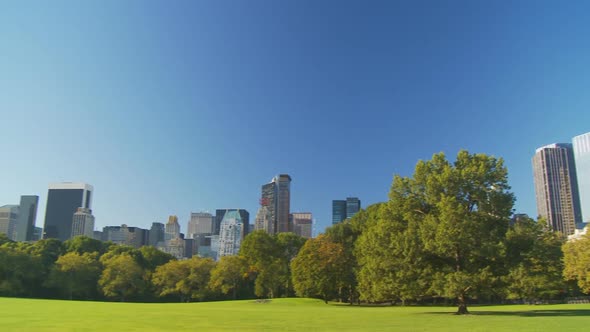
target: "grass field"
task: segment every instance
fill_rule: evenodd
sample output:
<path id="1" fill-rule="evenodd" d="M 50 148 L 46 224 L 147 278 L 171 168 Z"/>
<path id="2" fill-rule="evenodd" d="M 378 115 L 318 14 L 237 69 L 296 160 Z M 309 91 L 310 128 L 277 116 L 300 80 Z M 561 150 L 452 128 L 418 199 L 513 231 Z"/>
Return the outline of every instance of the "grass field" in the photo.
<path id="1" fill-rule="evenodd" d="M 394 331 L 590 331 L 590 305 L 540 305 L 536 306 L 522 305 L 470 307 L 471 315 L 458 316 L 451 314 L 457 309 L 450 307 L 362 307 L 332 304 L 327 305 L 320 301 L 309 299 L 277 299 L 267 303 L 257 303 L 253 301 L 237 301 L 181 304 L 144 304 L 65 301 L 0 298 L 0 331 L 200 331 Z"/>

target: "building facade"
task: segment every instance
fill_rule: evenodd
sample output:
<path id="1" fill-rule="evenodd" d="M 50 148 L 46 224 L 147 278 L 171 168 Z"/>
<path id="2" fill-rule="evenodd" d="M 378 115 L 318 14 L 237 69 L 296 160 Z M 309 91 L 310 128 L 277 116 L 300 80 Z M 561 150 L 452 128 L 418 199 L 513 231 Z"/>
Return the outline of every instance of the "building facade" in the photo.
<path id="1" fill-rule="evenodd" d="M 180 238 L 180 225 L 178 222 L 178 217 L 174 215 L 171 215 L 165 227 L 165 239 L 166 241 L 177 238 Z"/>
<path id="2" fill-rule="evenodd" d="M 260 202 L 261 207 L 257 215 L 257 221 L 255 224 L 255 229 L 261 229 L 273 234 L 292 231 L 292 226 L 290 223 L 290 186 L 292 179 L 288 174 L 281 174 L 276 176 L 268 183 L 262 186 L 262 192 Z"/>
<path id="3" fill-rule="evenodd" d="M 221 223 L 225 217 L 227 213 L 236 213 L 240 215 L 240 218 L 244 226 L 243 227 L 242 237 L 245 237 L 248 233 L 249 229 L 248 224 L 249 226 L 249 216 L 250 216 L 248 211 L 244 209 L 216 209 L 216 214 L 215 218 L 217 224 L 217 220 L 219 220 L 219 231 L 214 235 L 220 235 L 221 225 Z"/>
<path id="4" fill-rule="evenodd" d="M 71 237 L 83 235 L 92 238 L 94 237 L 94 229 L 95 219 L 93 215 L 91 210 L 86 208 L 78 208 L 77 212 L 74 213 L 72 225 Z"/>
<path id="5" fill-rule="evenodd" d="M 208 213 L 201 212 L 199 213 L 191 213 L 190 219 L 187 226 L 187 238 L 193 238 L 197 234 L 213 234 L 215 227 L 215 219 L 212 214 Z"/>
<path id="6" fill-rule="evenodd" d="M 583 222 L 590 222 L 590 133 L 586 133 L 573 138 L 573 145 L 578 184 L 580 199 L 580 204 Z"/>
<path id="7" fill-rule="evenodd" d="M 540 217 L 546 218 L 548 226 L 554 230 L 561 232 L 565 235 L 570 235 L 574 234 L 577 224 L 582 221 L 574 156 L 572 144 L 564 143 L 557 143 L 538 148 L 532 160 L 533 166 L 534 178 L 537 206 L 537 210 Z"/>
<path id="8" fill-rule="evenodd" d="M 35 227 L 37 210 L 38 206 L 39 196 L 33 195 L 23 195 L 20 199 L 19 210 L 19 214 L 15 229 L 14 240 L 19 242 L 30 241 L 34 241 L 34 231 Z"/>
<path id="9" fill-rule="evenodd" d="M 348 197 L 344 200 L 332 200 L 332 224 L 336 224 L 344 221 L 351 218 L 360 211 L 361 207 L 361 202 L 359 198 L 355 197 Z"/>
<path id="10" fill-rule="evenodd" d="M 55 238 L 64 241 L 70 238 L 72 229 L 73 216 L 79 207 L 91 209 L 93 186 L 83 183 L 74 183 L 68 182 L 63 183 L 50 184 L 48 192 L 44 226 L 44 238 Z"/>
<path id="11" fill-rule="evenodd" d="M 5 234 L 8 239 L 13 240 L 15 239 L 15 230 L 18 219 L 19 213 L 19 205 L 5 205 L 0 208 L 0 234 Z"/>
<path id="12" fill-rule="evenodd" d="M 343 222 L 346 218 L 346 200 L 333 200 L 332 203 L 332 224 L 335 224 Z"/>
<path id="13" fill-rule="evenodd" d="M 245 224 L 241 216 L 237 210 L 230 210 L 225 213 L 221 224 L 219 238 L 219 246 L 218 257 L 237 255 L 239 251 L 243 237 L 244 227 Z"/>
<path id="14" fill-rule="evenodd" d="M 148 241 L 148 245 L 153 246 L 158 246 L 160 242 L 164 242 L 165 240 L 165 225 L 162 223 L 154 222 L 151 227 L 149 231 Z"/>
<path id="15" fill-rule="evenodd" d="M 295 212 L 291 214 L 291 216 L 294 233 L 302 237 L 307 238 L 312 238 L 312 228 L 313 224 L 312 217 L 312 213 L 308 212 Z"/>

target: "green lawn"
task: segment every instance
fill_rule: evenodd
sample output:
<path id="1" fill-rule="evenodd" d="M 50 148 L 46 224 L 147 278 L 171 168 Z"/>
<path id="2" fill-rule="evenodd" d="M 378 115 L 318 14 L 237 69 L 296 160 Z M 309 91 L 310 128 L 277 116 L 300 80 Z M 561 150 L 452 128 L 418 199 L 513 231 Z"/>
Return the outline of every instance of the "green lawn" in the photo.
<path id="1" fill-rule="evenodd" d="M 590 305 L 542 305 L 536 306 L 522 305 L 470 307 L 471 315 L 463 316 L 454 316 L 455 307 L 362 307 L 343 305 L 327 305 L 320 301 L 309 299 L 277 299 L 267 303 L 257 303 L 253 301 L 237 301 L 181 304 L 142 304 L 39 300 L 0 298 L 0 331 L 204 331 L 236 330 L 243 331 L 443 331 L 587 331 L 590 327 Z"/>

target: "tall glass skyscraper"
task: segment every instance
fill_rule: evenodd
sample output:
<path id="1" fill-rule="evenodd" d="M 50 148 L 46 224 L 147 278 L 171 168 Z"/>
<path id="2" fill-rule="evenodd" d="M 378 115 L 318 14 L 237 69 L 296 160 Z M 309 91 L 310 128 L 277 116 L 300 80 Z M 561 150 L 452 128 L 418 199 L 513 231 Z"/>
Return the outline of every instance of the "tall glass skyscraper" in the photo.
<path id="1" fill-rule="evenodd" d="M 91 203 L 93 188 L 90 184 L 80 183 L 64 182 L 66 183 L 58 183 L 49 185 L 44 228 L 44 238 L 56 238 L 62 241 L 69 239 L 71 235 L 73 219 L 74 213 L 81 207 L 91 209 Z"/>
<path id="2" fill-rule="evenodd" d="M 244 226 L 245 224 L 238 210 L 233 210 L 229 210 L 225 213 L 220 226 L 218 258 L 219 257 L 234 255 L 238 254 L 243 236 Z"/>
<path id="3" fill-rule="evenodd" d="M 576 169 L 572 144 L 564 143 L 557 143 L 542 147 L 537 149 L 532 161 L 533 165 L 535 188 L 537 204 L 537 208 L 539 216 L 546 218 L 549 227 L 566 235 L 571 235 L 575 233 L 576 224 L 581 222 L 582 218 L 581 216 Z"/>
<path id="4" fill-rule="evenodd" d="M 590 222 L 590 132 L 585 134 L 580 135 L 573 138 L 573 145 L 575 160 L 579 191 L 582 216 L 582 222 Z"/>
<path id="5" fill-rule="evenodd" d="M 15 241 L 32 241 L 34 238 L 34 232 L 37 210 L 39 197 L 34 195 L 23 195 L 20 200 L 18 222 L 17 220 L 15 231 Z"/>
<path id="6" fill-rule="evenodd" d="M 345 220 L 350 218 L 356 214 L 361 208 L 361 201 L 356 197 L 349 197 L 344 200 L 332 200 L 332 224 L 336 224 L 344 221 Z"/>
<path id="7" fill-rule="evenodd" d="M 260 201 L 261 208 L 258 212 L 255 225 L 256 230 L 264 230 L 271 234 L 283 232 L 288 232 L 292 231 L 292 226 L 290 223 L 290 184 L 292 180 L 290 176 L 286 174 L 281 174 L 276 176 L 268 183 L 262 186 L 262 193 Z"/>

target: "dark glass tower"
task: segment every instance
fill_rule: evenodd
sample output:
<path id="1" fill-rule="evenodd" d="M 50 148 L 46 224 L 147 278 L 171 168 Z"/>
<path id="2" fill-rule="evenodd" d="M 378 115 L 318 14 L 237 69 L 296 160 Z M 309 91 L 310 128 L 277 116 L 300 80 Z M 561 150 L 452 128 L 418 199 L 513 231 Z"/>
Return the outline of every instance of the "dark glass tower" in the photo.
<path id="1" fill-rule="evenodd" d="M 347 205 L 345 200 L 333 200 L 332 203 L 332 224 L 336 224 L 341 222 L 345 220 L 346 219 Z"/>
<path id="2" fill-rule="evenodd" d="M 356 197 L 348 197 L 346 200 L 346 219 L 348 219 L 355 215 L 360 209 L 361 207 L 361 201 Z"/>
<path id="3" fill-rule="evenodd" d="M 19 215 L 18 220 L 16 225 L 15 236 L 15 240 L 21 242 L 26 241 L 30 241 L 34 240 L 34 233 L 37 210 L 39 197 L 32 195 L 26 195 L 21 197 L 19 208 Z"/>
<path id="4" fill-rule="evenodd" d="M 79 207 L 90 209 L 93 187 L 84 183 L 59 183 L 49 185 L 44 228 L 44 234 L 43 238 L 55 238 L 64 241 L 70 238 L 72 230 L 73 216 Z"/>

